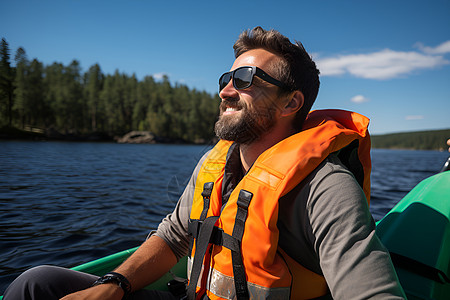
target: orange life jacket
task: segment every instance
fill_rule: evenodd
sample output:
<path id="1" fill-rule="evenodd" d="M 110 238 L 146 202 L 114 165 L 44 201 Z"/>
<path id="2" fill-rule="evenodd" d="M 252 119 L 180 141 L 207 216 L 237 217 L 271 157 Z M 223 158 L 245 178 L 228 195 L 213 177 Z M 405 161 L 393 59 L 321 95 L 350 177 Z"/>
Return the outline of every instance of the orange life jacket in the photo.
<path id="1" fill-rule="evenodd" d="M 370 194 L 370 140 L 367 128 L 369 121 L 366 117 L 352 112 L 337 110 L 322 110 L 310 112 L 301 132 L 289 137 L 262 153 L 233 191 L 226 204 L 222 208 L 222 184 L 227 153 L 233 142 L 220 141 L 211 151 L 202 165 L 196 181 L 194 196 L 190 218 L 189 230 L 193 237 L 191 246 L 192 250 L 188 264 L 190 279 L 188 294 L 190 298 L 199 297 L 205 293 L 212 299 L 260 299 L 308 299 L 325 295 L 328 290 L 324 277 L 307 269 L 288 256 L 278 245 L 279 232 L 277 227 L 278 213 L 278 200 L 294 188 L 309 174 L 332 152 L 342 151 L 343 161 L 355 175 L 369 201 Z"/>

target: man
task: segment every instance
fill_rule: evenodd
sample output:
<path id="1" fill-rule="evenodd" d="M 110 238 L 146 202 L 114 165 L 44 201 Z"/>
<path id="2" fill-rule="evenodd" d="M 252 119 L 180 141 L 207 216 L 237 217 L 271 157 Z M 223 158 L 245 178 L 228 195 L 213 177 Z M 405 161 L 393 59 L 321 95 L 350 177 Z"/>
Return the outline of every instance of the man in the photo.
<path id="1" fill-rule="evenodd" d="M 219 81 L 221 99 L 220 114 L 215 130 L 221 141 L 201 159 L 174 211 L 163 220 L 157 230 L 134 254 L 112 273 L 90 288 L 97 277 L 47 266 L 30 270 L 18 278 L 5 293 L 6 300 L 26 294 L 22 299 L 33 299 L 26 295 L 35 294 L 35 299 L 45 291 L 57 298 L 72 293 L 62 299 L 120 299 L 130 291 L 138 291 L 127 295 L 134 299 L 149 297 L 173 297 L 139 290 L 166 273 L 181 257 L 189 255 L 190 283 L 186 291 L 190 299 L 250 298 L 305 299 L 317 298 L 324 299 L 402 299 L 404 296 L 388 254 L 375 234 L 375 226 L 368 209 L 370 165 L 370 144 L 367 132 L 368 121 L 364 116 L 342 111 L 321 111 L 312 113 L 305 119 L 317 96 L 319 85 L 318 71 L 315 64 L 300 43 L 294 44 L 279 33 L 258 28 L 243 32 L 234 46 L 236 58 L 230 72 L 223 74 Z"/>

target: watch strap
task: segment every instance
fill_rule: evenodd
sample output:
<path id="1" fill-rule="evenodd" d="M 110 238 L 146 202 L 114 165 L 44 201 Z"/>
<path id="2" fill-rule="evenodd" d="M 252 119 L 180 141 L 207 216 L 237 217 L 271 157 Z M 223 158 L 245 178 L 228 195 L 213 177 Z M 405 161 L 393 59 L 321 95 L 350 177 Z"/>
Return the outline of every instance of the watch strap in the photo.
<path id="1" fill-rule="evenodd" d="M 126 295 L 127 295 L 132 292 L 131 291 L 131 285 L 127 278 L 121 274 L 116 272 L 109 272 L 94 282 L 93 286 L 94 286 L 107 283 L 114 283 L 116 284 L 124 290 L 125 294 Z"/>

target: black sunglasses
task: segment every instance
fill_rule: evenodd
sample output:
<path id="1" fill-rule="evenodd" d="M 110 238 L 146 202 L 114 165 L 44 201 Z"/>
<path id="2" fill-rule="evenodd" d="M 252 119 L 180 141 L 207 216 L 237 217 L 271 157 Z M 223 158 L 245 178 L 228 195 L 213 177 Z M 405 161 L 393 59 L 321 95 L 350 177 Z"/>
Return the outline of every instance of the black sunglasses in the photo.
<path id="1" fill-rule="evenodd" d="M 287 88 L 287 85 L 272 77 L 265 72 L 261 69 L 257 67 L 253 66 L 244 66 L 236 69 L 232 71 L 224 73 L 219 79 L 219 92 L 228 84 L 231 79 L 233 79 L 233 87 L 238 90 L 245 89 L 251 86 L 255 75 L 265 81 L 275 85 L 281 88 Z"/>

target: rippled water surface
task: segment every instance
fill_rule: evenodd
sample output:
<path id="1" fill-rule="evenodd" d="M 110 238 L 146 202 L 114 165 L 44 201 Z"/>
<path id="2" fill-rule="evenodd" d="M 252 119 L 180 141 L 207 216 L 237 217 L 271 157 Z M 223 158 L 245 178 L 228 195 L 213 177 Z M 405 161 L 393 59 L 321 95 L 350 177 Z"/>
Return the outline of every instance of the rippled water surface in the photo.
<path id="1" fill-rule="evenodd" d="M 103 143 L 28 142 L 22 141 L 0 141 L 0 294 L 17 275 L 32 266 L 43 264 L 53 264 L 69 267 L 139 245 L 144 240 L 150 229 L 155 228 L 163 217 L 172 210 L 197 161 L 209 147 L 186 145 L 138 145 Z M 371 211 L 375 219 L 379 219 L 421 180 L 438 172 L 449 153 L 428 151 L 373 150 L 372 189 Z"/>

